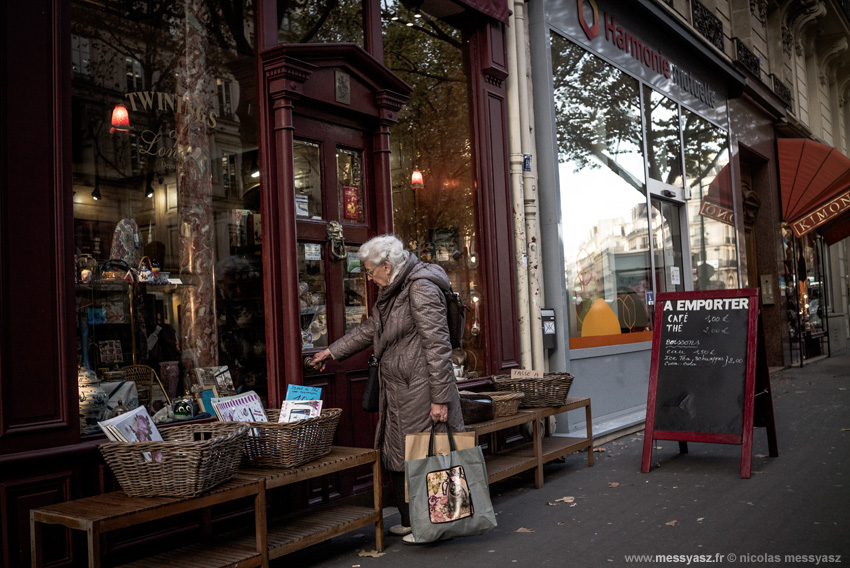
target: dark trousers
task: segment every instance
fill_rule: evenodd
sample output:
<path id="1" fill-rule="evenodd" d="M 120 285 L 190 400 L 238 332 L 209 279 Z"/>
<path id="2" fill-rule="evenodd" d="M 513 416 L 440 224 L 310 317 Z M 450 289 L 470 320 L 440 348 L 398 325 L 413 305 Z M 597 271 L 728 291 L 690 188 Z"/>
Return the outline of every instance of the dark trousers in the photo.
<path id="1" fill-rule="evenodd" d="M 411 527 L 409 512 L 409 503 L 405 502 L 405 476 L 404 471 L 390 471 L 390 476 L 391 480 L 394 503 L 398 508 L 401 516 L 401 524 L 406 527 Z"/>

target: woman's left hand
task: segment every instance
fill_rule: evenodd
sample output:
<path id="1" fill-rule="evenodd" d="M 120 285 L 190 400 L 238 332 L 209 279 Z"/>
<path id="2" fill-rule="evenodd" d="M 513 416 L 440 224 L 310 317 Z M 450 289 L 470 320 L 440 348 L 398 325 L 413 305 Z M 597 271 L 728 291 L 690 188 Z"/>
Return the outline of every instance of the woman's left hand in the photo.
<path id="1" fill-rule="evenodd" d="M 448 416 L 447 405 L 443 404 L 431 403 L 430 416 L 433 422 L 447 422 Z"/>

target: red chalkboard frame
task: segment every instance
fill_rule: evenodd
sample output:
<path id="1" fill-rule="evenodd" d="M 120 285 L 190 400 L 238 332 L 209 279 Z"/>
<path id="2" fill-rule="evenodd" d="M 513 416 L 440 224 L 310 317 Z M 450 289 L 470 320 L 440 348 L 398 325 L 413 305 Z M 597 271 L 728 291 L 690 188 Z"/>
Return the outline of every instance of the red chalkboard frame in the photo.
<path id="1" fill-rule="evenodd" d="M 681 453 L 687 453 L 687 442 L 704 442 L 742 445 L 741 470 L 741 478 L 750 478 L 751 470 L 756 378 L 757 374 L 762 378 L 759 382 L 764 384 L 768 401 L 768 411 L 769 416 L 768 433 L 771 457 L 777 455 L 776 447 L 775 432 L 769 374 L 764 357 L 757 357 L 758 348 L 759 290 L 755 288 L 725 290 L 663 293 L 658 295 L 656 302 L 645 432 L 641 471 L 646 474 L 650 469 L 654 440 L 670 440 L 679 441 Z M 664 301 L 739 298 L 750 298 L 748 305 L 748 317 L 746 375 L 744 391 L 743 425 L 741 434 L 724 434 L 700 432 L 660 430 L 655 430 L 655 416 L 660 350 L 663 333 L 663 312 L 662 308 Z M 757 360 L 759 367 L 757 372 Z"/>

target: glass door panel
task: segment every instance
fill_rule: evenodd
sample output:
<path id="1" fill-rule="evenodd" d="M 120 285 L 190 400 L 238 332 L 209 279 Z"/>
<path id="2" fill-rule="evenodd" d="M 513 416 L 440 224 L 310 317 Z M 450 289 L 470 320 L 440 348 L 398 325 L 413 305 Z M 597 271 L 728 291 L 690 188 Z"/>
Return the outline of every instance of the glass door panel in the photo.
<path id="1" fill-rule="evenodd" d="M 656 292 L 676 292 L 685 290 L 680 215 L 680 206 L 671 202 L 652 199 L 652 230 L 654 262 L 656 274 Z"/>
<path id="2" fill-rule="evenodd" d="M 367 319 L 369 301 L 367 279 L 357 255 L 358 247 L 347 246 L 343 280 L 344 294 L 344 319 L 345 323 L 344 334 L 349 332 Z"/>
<path id="3" fill-rule="evenodd" d="M 327 294 L 322 244 L 314 243 L 298 243 L 298 261 L 300 324 L 302 344 L 302 349 L 317 349 L 327 347 L 328 343 L 328 334 L 326 302 Z"/>
<path id="4" fill-rule="evenodd" d="M 364 223 L 365 219 L 363 205 L 362 156 L 360 151 L 344 149 L 338 147 L 336 152 L 338 193 L 340 206 L 340 217 L 344 222 L 359 223 Z"/>
<path id="5" fill-rule="evenodd" d="M 295 202 L 296 216 L 300 218 L 317 219 L 322 219 L 322 181 L 320 157 L 321 148 L 319 144 L 295 139 L 293 156 L 294 168 Z"/>

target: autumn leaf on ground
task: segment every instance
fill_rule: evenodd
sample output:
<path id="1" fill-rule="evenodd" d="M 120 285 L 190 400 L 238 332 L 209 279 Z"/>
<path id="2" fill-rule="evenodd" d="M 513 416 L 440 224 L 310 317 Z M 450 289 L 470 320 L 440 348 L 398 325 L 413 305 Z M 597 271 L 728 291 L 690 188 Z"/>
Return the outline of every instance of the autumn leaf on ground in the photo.
<path id="1" fill-rule="evenodd" d="M 559 499 L 556 499 L 556 502 L 573 503 L 575 499 L 575 497 L 571 496 L 566 496 Z"/>
<path id="2" fill-rule="evenodd" d="M 606 450 L 605 448 L 597 447 L 595 448 L 593 448 L 593 452 L 606 452 Z"/>
<path id="3" fill-rule="evenodd" d="M 613 445 L 620 446 L 622 446 L 625 444 L 622 442 L 614 441 L 610 443 Z"/>
<path id="4" fill-rule="evenodd" d="M 574 507 L 577 506 L 577 503 L 574 503 L 570 504 L 570 507 Z"/>
<path id="5" fill-rule="evenodd" d="M 556 524 L 559 526 L 563 526 L 565 523 L 564 521 L 560 521 Z"/>
<path id="6" fill-rule="evenodd" d="M 549 506 L 558 506 L 558 503 L 549 502 L 545 503 Z"/>
<path id="7" fill-rule="evenodd" d="M 608 482 L 608 486 L 612 488 L 617 487 L 620 485 L 618 482 Z"/>
<path id="8" fill-rule="evenodd" d="M 753 457 L 760 458 L 765 458 L 769 456 L 762 454 L 761 454 L 757 454 Z"/>
<path id="9" fill-rule="evenodd" d="M 367 550 L 358 550 L 357 554 L 361 557 L 374 557 L 376 558 L 381 557 L 386 553 L 382 552 L 379 552 L 375 550 L 365 551 Z"/>
<path id="10" fill-rule="evenodd" d="M 520 528 L 515 531 L 515 532 L 520 533 L 531 533 L 535 532 L 534 530 L 521 527 Z"/>
<path id="11" fill-rule="evenodd" d="M 677 520 L 675 520 L 665 523 L 666 525 L 671 526 L 675 526 L 679 523 L 678 522 Z"/>
<path id="12" fill-rule="evenodd" d="M 850 428 L 843 428 L 839 431 L 850 431 Z"/>
<path id="13" fill-rule="evenodd" d="M 697 518 L 697 521 L 699 522 L 703 521 L 705 517 L 701 517 Z"/>

